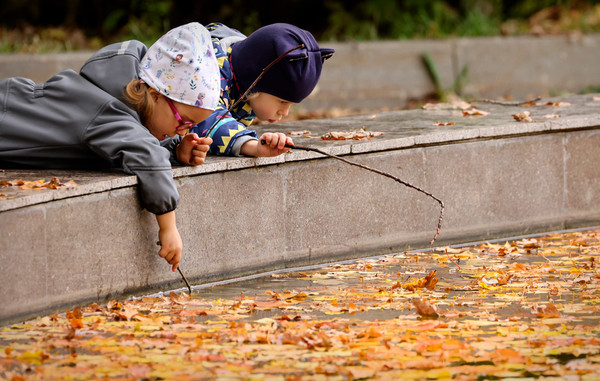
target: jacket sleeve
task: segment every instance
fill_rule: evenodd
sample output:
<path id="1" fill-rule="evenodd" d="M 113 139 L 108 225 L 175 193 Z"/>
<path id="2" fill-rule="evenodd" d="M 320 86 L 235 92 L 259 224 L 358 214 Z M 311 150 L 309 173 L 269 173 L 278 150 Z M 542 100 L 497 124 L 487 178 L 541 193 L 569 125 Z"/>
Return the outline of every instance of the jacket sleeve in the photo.
<path id="1" fill-rule="evenodd" d="M 183 163 L 179 162 L 177 158 L 176 149 L 178 145 L 181 141 L 183 137 L 179 135 L 175 135 L 174 137 L 170 138 L 168 137 L 161 141 L 160 140 L 160 145 L 169 151 L 170 155 L 170 163 L 173 165 L 186 165 Z"/>
<path id="2" fill-rule="evenodd" d="M 168 150 L 162 147 L 157 139 L 126 110 L 121 108 L 122 102 L 106 102 L 86 130 L 84 140 L 90 149 L 102 157 L 111 162 L 114 167 L 120 167 L 125 173 L 137 175 L 138 181 L 138 190 L 141 203 L 149 212 L 159 215 L 172 211 L 176 208 L 179 201 L 179 195 L 173 177 L 171 165 L 169 160 L 170 154 Z"/>
<path id="3" fill-rule="evenodd" d="M 218 119 L 227 112 L 225 109 L 219 108 L 209 116 L 206 120 L 191 128 L 189 132 L 194 132 L 201 136 L 206 136 L 210 128 L 217 120 L 219 121 L 215 128 L 210 132 L 210 136 L 213 140 L 210 149 L 211 153 L 219 155 L 238 156 L 240 153 L 240 148 L 246 141 L 258 138 L 256 131 L 247 129 L 245 124 L 236 120 L 228 113 L 222 120 Z"/>

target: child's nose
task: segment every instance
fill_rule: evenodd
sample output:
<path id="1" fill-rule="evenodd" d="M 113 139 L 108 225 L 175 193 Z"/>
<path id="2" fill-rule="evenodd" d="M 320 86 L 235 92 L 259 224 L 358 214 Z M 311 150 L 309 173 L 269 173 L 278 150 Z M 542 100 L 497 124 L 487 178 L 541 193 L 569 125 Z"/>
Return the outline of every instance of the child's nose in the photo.
<path id="1" fill-rule="evenodd" d="M 290 105 L 285 105 L 280 111 L 280 115 L 282 115 L 284 117 L 288 116 L 290 107 Z"/>

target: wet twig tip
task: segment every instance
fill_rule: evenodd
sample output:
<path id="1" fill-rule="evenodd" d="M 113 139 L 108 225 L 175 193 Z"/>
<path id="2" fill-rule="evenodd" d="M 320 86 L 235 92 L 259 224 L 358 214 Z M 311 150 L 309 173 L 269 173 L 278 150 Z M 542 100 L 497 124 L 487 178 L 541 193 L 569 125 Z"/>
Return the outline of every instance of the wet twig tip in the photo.
<path id="1" fill-rule="evenodd" d="M 177 269 L 182 278 L 186 285 L 189 291 L 190 296 L 192 293 L 192 289 L 189 282 L 188 281 L 184 275 L 180 267 L 177 267 Z"/>
<path id="2" fill-rule="evenodd" d="M 434 236 L 430 242 L 430 246 L 434 246 L 433 245 L 437 238 L 441 230 L 443 217 L 444 212 L 445 208 L 445 205 L 443 201 L 436 198 L 433 198 L 440 203 L 440 213 L 437 227 L 436 232 Z"/>

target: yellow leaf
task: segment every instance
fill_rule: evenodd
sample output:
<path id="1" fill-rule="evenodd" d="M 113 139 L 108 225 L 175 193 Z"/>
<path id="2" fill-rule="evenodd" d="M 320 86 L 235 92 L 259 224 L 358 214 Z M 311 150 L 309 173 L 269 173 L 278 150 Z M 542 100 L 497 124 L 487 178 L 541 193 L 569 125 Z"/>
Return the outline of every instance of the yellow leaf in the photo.
<path id="1" fill-rule="evenodd" d="M 41 350 L 37 350 L 39 351 L 27 351 L 21 354 L 18 358 L 19 360 L 27 362 L 38 365 L 44 364 L 42 363 L 50 357 Z"/>

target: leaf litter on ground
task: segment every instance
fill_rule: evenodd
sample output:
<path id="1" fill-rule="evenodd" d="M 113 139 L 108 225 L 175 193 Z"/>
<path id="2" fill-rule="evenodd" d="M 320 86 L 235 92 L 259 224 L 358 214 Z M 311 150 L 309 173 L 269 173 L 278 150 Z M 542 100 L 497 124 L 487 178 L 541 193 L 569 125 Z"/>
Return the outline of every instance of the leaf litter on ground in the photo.
<path id="1" fill-rule="evenodd" d="M 81 380 L 118 379 L 126 380 L 243 379 L 277 380 L 440 379 L 477 379 L 526 378 L 594 380 L 600 372 L 600 268 L 600 229 L 547 235 L 501 243 L 483 243 L 468 247 L 441 247 L 422 252 L 408 252 L 340 264 L 332 264 L 313 270 L 271 275 L 265 278 L 195 290 L 193 294 L 169 293 L 83 306 L 0 328 L 0 379 L 16 380 L 76 379 Z"/>

